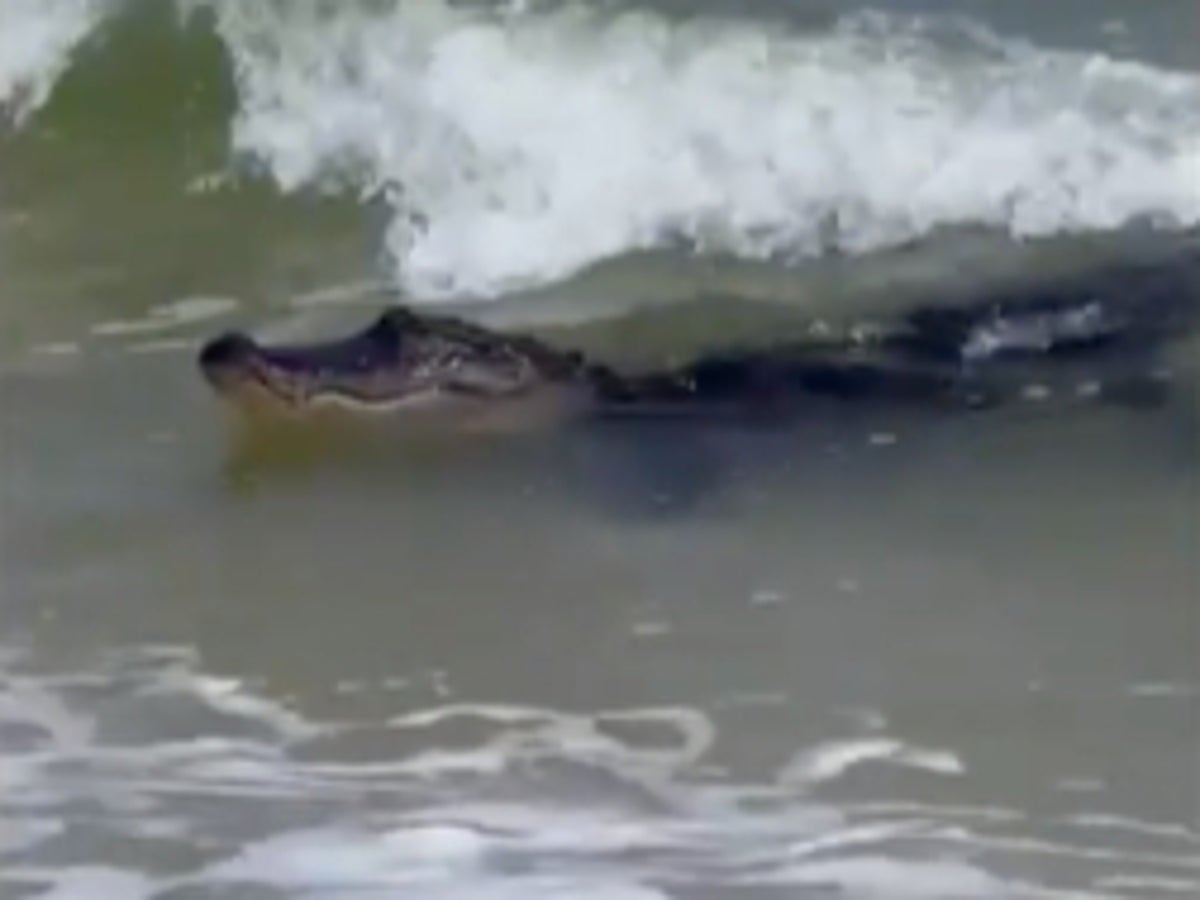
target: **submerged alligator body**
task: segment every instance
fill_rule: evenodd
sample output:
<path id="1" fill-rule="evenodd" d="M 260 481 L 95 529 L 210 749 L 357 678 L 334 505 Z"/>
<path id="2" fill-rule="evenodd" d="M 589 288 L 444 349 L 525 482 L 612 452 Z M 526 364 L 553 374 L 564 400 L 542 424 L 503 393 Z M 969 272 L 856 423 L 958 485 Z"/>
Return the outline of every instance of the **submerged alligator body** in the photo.
<path id="1" fill-rule="evenodd" d="M 870 343 L 791 343 L 708 355 L 682 366 L 645 374 L 628 374 L 530 336 L 493 331 L 454 317 L 420 313 L 405 307 L 390 308 L 365 330 L 334 341 L 302 345 L 267 346 L 235 331 L 210 340 L 199 353 L 199 368 L 219 396 L 252 415 L 304 419 L 328 413 L 395 412 L 409 418 L 442 414 L 468 418 L 502 409 L 529 408 L 571 416 L 708 415 L 729 411 L 774 417 L 809 408 L 819 399 L 976 407 L 1005 399 L 1029 372 L 1063 360 L 1116 360 L 1133 357 L 1145 376 L 1159 347 L 1191 329 L 1200 300 L 1200 269 L 1193 254 L 1182 265 L 1115 268 L 1051 287 L 984 299 L 967 306 L 915 309 Z"/>

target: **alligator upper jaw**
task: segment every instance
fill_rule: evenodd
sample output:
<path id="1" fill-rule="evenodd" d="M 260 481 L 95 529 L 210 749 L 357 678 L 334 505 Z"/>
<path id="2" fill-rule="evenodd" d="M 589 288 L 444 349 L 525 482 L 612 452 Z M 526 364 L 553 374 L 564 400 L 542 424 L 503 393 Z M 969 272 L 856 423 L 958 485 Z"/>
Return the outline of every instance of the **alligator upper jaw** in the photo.
<path id="1" fill-rule="evenodd" d="M 527 417 L 540 420 L 557 418 L 566 404 L 578 406 L 577 386 L 557 372 L 544 372 L 541 356 L 553 351 L 449 319 L 391 310 L 365 329 L 347 337 L 321 343 L 266 346 L 241 333 L 225 333 L 205 343 L 196 360 L 205 380 L 228 407 L 250 421 L 277 422 L 368 420 L 390 412 L 396 420 L 425 420 L 440 427 Z"/>

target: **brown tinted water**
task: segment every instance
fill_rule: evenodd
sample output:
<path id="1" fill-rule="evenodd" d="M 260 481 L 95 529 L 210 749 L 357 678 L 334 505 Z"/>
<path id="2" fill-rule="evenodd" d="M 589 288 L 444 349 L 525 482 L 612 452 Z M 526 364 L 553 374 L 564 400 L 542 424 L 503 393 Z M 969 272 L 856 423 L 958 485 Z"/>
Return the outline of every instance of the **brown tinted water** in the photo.
<path id="1" fill-rule="evenodd" d="M 1038 896 L 1057 890 L 1097 896 L 1186 896 L 1200 885 L 1196 773 L 1200 678 L 1194 409 L 1185 386 L 1156 409 L 1029 406 L 965 417 L 835 411 L 790 430 L 755 434 L 694 424 L 420 449 L 376 441 L 238 461 L 184 350 L 36 355 L 3 375 L 3 796 L 5 897 L 57 886 L 56 897 L 495 896 Z"/>

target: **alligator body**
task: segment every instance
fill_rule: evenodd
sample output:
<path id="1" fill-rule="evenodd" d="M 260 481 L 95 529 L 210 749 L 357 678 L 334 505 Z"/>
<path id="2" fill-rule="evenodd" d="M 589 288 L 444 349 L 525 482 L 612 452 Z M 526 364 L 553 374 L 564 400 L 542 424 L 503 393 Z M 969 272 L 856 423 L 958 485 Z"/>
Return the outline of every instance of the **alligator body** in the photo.
<path id="1" fill-rule="evenodd" d="M 933 306 L 912 310 L 868 342 L 793 342 L 720 352 L 656 372 L 629 374 L 530 336 L 490 330 L 459 318 L 394 306 L 360 332 L 324 343 L 268 347 L 241 333 L 227 333 L 206 343 L 198 359 L 205 378 L 221 397 L 251 415 L 298 419 L 386 412 L 408 418 L 466 419 L 516 409 L 576 417 L 715 415 L 727 413 L 773 418 L 806 411 L 821 400 L 975 408 L 1000 402 L 1067 361 L 1099 366 L 1134 359 L 1140 376 L 1148 376 L 1160 347 L 1192 329 L 1200 303 L 1200 260 L 1194 254 L 1179 264 L 1112 268 L 1066 282 L 978 299 L 969 304 Z M 1087 389 L 1111 389 L 1114 380 Z"/>

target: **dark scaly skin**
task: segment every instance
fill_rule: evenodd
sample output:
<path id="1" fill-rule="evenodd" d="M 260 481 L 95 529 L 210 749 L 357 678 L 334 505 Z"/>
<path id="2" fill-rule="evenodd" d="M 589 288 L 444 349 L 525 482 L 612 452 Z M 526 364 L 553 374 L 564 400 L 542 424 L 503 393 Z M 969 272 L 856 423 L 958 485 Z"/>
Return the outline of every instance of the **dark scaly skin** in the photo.
<path id="1" fill-rule="evenodd" d="M 939 366 L 911 366 L 832 356 L 826 348 L 800 344 L 712 355 L 685 366 L 649 374 L 626 375 L 572 351 L 560 351 L 529 335 L 493 332 L 454 317 L 420 315 L 408 309 L 394 307 L 361 333 L 319 344 L 266 347 L 241 334 L 226 334 L 206 344 L 199 357 L 200 367 L 217 392 L 237 404 L 255 396 L 259 411 L 273 404 L 281 414 L 300 418 L 317 410 L 323 400 L 338 399 L 346 409 L 404 411 L 406 402 L 425 410 L 475 404 L 496 405 L 554 393 L 574 398 L 574 409 L 602 415 L 713 414 L 724 410 L 779 411 L 808 396 L 926 402 L 950 395 L 959 384 Z"/>
<path id="2" fill-rule="evenodd" d="M 632 376 L 527 335 L 494 331 L 458 318 L 393 307 L 367 328 L 346 338 L 304 345 L 264 347 L 242 333 L 228 333 L 208 342 L 199 353 L 199 367 L 219 395 L 246 411 L 302 419 L 329 409 L 345 412 L 448 413 L 450 417 L 524 406 L 555 414 L 614 415 L 712 415 L 729 411 L 774 416 L 805 407 L 814 400 L 972 406 L 991 404 L 1013 386 L 996 373 L 1044 373 L 1047 362 L 1132 357 L 1145 368 L 1160 346 L 1192 329 L 1200 302 L 1200 251 L 1191 251 L 1170 265 L 1113 267 L 1072 281 L 988 296 L 965 306 L 940 305 L 912 310 L 869 346 L 792 343 L 711 354 L 680 367 Z"/>

